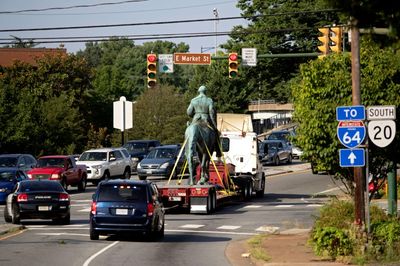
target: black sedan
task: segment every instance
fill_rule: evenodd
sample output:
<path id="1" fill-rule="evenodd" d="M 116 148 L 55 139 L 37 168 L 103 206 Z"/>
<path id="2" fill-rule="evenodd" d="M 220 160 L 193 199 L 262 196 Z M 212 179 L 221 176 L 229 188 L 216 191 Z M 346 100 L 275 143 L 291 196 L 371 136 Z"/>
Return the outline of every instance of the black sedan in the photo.
<path id="1" fill-rule="evenodd" d="M 25 219 L 52 219 L 54 222 L 62 224 L 70 224 L 70 197 L 59 182 L 46 180 L 25 180 L 18 183 L 14 188 L 12 193 L 8 195 L 4 211 L 4 218 L 6 222 L 11 222 L 15 224 L 20 223 L 20 220 Z"/>

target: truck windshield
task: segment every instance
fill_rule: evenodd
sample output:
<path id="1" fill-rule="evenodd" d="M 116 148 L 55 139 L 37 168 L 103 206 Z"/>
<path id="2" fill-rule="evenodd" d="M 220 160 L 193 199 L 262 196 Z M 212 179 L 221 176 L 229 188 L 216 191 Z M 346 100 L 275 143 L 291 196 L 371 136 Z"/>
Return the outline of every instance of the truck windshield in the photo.
<path id="1" fill-rule="evenodd" d="M 146 151 L 147 145 L 146 143 L 133 142 L 131 143 L 126 143 L 123 147 L 127 149 L 130 152 L 137 152 Z"/>
<path id="2" fill-rule="evenodd" d="M 105 152 L 85 152 L 80 156 L 79 161 L 107 161 L 107 153 Z"/>
<path id="3" fill-rule="evenodd" d="M 62 158 L 40 158 L 37 163 L 37 166 L 40 167 L 64 167 L 65 160 Z"/>

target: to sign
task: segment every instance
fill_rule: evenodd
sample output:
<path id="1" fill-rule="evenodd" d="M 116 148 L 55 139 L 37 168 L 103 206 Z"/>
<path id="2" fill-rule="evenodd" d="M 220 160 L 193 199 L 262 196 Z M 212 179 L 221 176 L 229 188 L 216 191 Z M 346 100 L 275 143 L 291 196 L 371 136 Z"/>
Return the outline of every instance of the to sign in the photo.
<path id="1" fill-rule="evenodd" d="M 211 54 L 199 53 L 201 54 L 187 53 L 174 53 L 174 64 L 188 64 L 203 65 L 207 65 L 211 64 Z"/>
<path id="2" fill-rule="evenodd" d="M 158 58 L 159 66 L 159 72 L 162 73 L 173 73 L 173 55 L 171 54 L 159 54 Z"/>
<path id="3" fill-rule="evenodd" d="M 338 126 L 337 133 L 339 139 L 341 143 L 345 146 L 349 148 L 353 148 L 356 147 L 362 143 L 365 137 L 366 133 L 365 127 L 363 122 L 361 121 L 340 121 Z"/>
<path id="4" fill-rule="evenodd" d="M 361 105 L 357 106 L 341 106 L 336 108 L 336 117 L 338 121 L 355 120 L 364 120 L 365 118 L 365 107 Z"/>
<path id="5" fill-rule="evenodd" d="M 370 120 L 395 120 L 396 118 L 396 106 L 369 106 L 371 107 L 367 107 L 367 119 Z"/>
<path id="6" fill-rule="evenodd" d="M 392 142 L 395 137 L 396 133 L 396 123 L 392 120 L 373 120 L 375 121 L 370 121 L 368 124 L 368 135 L 371 141 L 377 146 L 382 148 L 387 146 Z"/>

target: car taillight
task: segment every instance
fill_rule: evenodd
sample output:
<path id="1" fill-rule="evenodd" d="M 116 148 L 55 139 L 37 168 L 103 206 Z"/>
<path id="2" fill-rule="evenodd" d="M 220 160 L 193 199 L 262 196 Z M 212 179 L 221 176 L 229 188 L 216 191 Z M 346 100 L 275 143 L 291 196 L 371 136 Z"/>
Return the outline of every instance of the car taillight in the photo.
<path id="1" fill-rule="evenodd" d="M 153 203 L 148 203 L 147 206 L 147 216 L 152 216 L 154 212 L 154 207 Z"/>
<path id="2" fill-rule="evenodd" d="M 96 202 L 92 202 L 91 207 L 91 212 L 92 214 L 96 214 L 97 209 L 97 205 Z"/>
<path id="3" fill-rule="evenodd" d="M 61 176 L 58 174 L 52 174 L 50 178 L 52 180 L 57 180 L 61 179 Z"/>
<path id="4" fill-rule="evenodd" d="M 59 201 L 69 201 L 70 199 L 70 198 L 69 194 L 65 193 L 60 193 L 59 196 Z"/>
<path id="5" fill-rule="evenodd" d="M 28 201 L 28 195 L 25 193 L 21 193 L 23 194 L 19 194 L 17 197 L 17 201 L 20 202 L 24 202 Z"/>

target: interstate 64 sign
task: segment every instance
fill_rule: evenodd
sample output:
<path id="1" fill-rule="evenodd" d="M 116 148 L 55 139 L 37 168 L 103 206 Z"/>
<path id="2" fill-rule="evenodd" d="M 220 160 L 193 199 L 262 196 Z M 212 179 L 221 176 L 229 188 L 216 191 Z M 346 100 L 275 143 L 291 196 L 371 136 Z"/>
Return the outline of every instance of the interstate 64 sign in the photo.
<path id="1" fill-rule="evenodd" d="M 363 141 L 366 135 L 366 130 L 363 122 L 361 121 L 340 121 L 337 130 L 337 134 L 340 141 L 343 145 L 349 148 L 354 148 L 360 145 Z"/>

